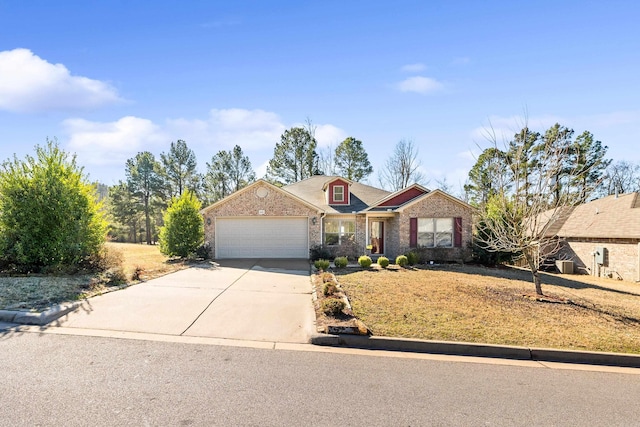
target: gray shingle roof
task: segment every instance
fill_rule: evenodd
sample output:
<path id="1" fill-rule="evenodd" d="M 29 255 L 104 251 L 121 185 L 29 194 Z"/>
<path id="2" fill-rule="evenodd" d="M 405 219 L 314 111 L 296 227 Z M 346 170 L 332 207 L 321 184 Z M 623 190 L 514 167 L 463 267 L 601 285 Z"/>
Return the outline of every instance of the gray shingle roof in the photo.
<path id="1" fill-rule="evenodd" d="M 599 238 L 640 238 L 640 193 L 628 193 L 617 196 L 612 195 L 577 206 L 558 230 L 557 234 L 562 237 Z"/>
<path id="2" fill-rule="evenodd" d="M 284 190 L 318 207 L 329 214 L 334 213 L 350 213 L 354 211 L 359 212 L 367 208 L 377 201 L 387 196 L 390 192 L 354 181 L 350 186 L 351 198 L 351 205 L 339 206 L 328 206 L 323 187 L 325 184 L 339 178 L 344 179 L 338 176 L 315 175 L 304 180 L 283 187 Z"/>

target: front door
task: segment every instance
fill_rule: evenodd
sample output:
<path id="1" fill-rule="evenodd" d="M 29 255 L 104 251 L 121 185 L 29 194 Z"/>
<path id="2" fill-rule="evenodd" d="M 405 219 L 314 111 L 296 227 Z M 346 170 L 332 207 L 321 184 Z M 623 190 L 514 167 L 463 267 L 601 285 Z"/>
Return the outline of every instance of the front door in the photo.
<path id="1" fill-rule="evenodd" d="M 384 221 L 372 221 L 370 224 L 370 243 L 372 247 L 371 254 L 384 254 Z"/>

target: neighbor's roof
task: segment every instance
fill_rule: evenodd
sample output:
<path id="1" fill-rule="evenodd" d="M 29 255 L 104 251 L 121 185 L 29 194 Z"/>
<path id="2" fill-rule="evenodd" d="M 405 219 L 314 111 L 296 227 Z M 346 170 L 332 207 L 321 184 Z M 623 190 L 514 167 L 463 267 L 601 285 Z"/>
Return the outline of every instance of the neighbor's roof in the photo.
<path id="1" fill-rule="evenodd" d="M 330 182 L 337 179 L 350 182 L 344 178 L 337 176 L 316 175 L 304 180 L 283 187 L 284 190 L 318 207 L 323 210 L 328 214 L 337 213 L 351 213 L 353 210 L 359 212 L 367 208 L 377 201 L 387 196 L 391 192 L 356 182 L 351 182 L 350 189 L 351 204 L 342 206 L 334 205 L 329 207 L 323 188 Z"/>
<path id="2" fill-rule="evenodd" d="M 616 196 L 612 195 L 577 206 L 558 230 L 557 235 L 566 238 L 572 237 L 589 238 L 640 238 L 640 194 L 636 192 Z"/>

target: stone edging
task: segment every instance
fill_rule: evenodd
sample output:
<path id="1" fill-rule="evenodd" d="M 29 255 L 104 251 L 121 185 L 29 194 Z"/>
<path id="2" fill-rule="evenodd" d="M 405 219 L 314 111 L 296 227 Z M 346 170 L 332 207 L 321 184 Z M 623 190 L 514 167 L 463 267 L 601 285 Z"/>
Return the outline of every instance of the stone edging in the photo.
<path id="1" fill-rule="evenodd" d="M 310 342 L 315 345 L 380 350 L 470 356 L 523 360 L 600 365 L 640 368 L 640 355 L 621 353 L 589 352 L 585 351 L 533 348 L 484 344 L 437 341 L 370 336 L 315 334 L 311 337 Z"/>

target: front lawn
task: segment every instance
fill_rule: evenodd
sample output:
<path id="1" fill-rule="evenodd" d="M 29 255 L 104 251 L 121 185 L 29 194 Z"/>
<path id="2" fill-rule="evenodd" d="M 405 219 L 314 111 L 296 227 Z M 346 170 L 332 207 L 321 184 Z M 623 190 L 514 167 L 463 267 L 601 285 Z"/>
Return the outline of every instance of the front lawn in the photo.
<path id="1" fill-rule="evenodd" d="M 109 287 L 96 275 L 83 274 L 79 275 L 37 275 L 0 276 L 0 309 L 42 311 L 55 304 L 78 300 L 104 292 Z M 184 263 L 171 261 L 159 252 L 159 247 L 140 244 L 114 243 L 106 243 L 108 250 L 120 253 L 122 257 L 122 268 L 128 284 L 139 280 L 147 280 L 185 267 Z"/>
<path id="2" fill-rule="evenodd" d="M 573 304 L 540 302 L 524 297 L 535 293 L 529 272 L 515 269 L 491 269 L 473 266 L 451 265 L 412 270 L 338 271 L 337 278 L 349 297 L 355 315 L 371 329 L 374 335 L 439 340 L 597 351 L 640 353 L 640 284 L 581 276 L 543 274 L 543 291 L 547 294 L 572 300 Z"/>

